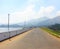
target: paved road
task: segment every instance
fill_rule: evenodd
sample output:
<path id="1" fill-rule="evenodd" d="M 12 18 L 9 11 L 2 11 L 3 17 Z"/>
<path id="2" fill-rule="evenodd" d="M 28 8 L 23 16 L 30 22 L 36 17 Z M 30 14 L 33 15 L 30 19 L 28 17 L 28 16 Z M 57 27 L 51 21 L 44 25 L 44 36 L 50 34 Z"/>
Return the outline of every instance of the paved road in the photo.
<path id="1" fill-rule="evenodd" d="M 0 43 L 0 49 L 60 49 L 60 39 L 57 38 L 51 35 L 44 31 L 39 28 L 34 28 L 36 29 L 33 29 L 29 31 L 15 37 L 10 39 L 12 41 L 7 40 L 3 42 Z"/>

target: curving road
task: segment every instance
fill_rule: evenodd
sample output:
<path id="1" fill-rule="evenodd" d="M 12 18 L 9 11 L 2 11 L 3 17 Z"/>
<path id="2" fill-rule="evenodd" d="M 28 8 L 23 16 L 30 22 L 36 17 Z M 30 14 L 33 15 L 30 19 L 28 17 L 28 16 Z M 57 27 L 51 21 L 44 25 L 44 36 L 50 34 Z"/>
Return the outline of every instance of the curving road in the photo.
<path id="1" fill-rule="evenodd" d="M 34 28 L 36 29 L 33 29 L 29 31 L 17 36 L 10 39 L 10 40 L 11 41 L 7 40 L 3 42 L 0 42 L 0 49 L 60 49 L 60 39 L 57 38 L 51 35 L 44 31 L 39 28 Z"/>

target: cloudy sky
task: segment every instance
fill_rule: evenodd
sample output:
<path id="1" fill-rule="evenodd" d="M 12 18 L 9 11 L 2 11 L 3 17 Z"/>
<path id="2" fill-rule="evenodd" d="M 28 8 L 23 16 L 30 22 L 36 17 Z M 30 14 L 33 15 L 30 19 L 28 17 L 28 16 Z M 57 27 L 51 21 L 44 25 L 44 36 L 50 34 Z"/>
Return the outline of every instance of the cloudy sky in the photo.
<path id="1" fill-rule="evenodd" d="M 13 24 L 22 22 L 27 21 L 33 19 L 35 19 L 43 17 L 54 18 L 52 17 L 60 16 L 60 0 L 0 0 L 0 24 L 7 24 L 8 20 L 7 22 L 8 18 L 8 12 L 10 15 L 10 24 Z"/>

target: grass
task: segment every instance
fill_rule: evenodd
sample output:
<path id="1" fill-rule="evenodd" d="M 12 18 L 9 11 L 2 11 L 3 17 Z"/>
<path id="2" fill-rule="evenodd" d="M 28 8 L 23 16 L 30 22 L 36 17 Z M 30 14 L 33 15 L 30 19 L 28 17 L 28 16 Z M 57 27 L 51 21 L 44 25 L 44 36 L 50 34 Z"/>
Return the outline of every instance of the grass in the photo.
<path id="1" fill-rule="evenodd" d="M 51 34 L 59 38 L 60 38 L 60 32 L 59 31 L 55 31 L 46 27 L 43 27 L 40 29 L 44 29 L 42 30 L 46 31 Z"/>

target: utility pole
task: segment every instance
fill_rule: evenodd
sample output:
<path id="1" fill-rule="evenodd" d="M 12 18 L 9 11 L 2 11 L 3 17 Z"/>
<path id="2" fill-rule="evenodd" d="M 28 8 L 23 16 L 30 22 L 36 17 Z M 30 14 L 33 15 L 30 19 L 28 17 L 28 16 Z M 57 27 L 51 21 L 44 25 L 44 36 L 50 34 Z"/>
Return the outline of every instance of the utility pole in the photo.
<path id="1" fill-rule="evenodd" d="M 10 14 L 8 14 L 8 33 L 9 31 L 9 18 Z"/>
<path id="2" fill-rule="evenodd" d="M 10 14 L 8 14 L 8 27 L 9 39 L 10 41 L 10 37 L 9 26 L 9 22 Z"/>
<path id="3" fill-rule="evenodd" d="M 24 25 L 23 29 L 25 29 L 26 25 L 26 16 L 23 18 L 25 18 L 24 21 Z"/>

